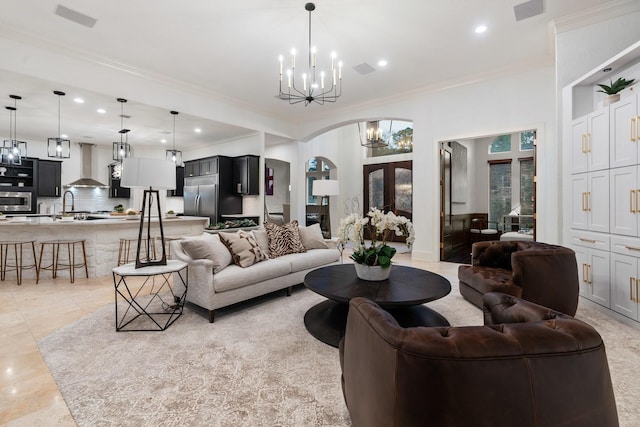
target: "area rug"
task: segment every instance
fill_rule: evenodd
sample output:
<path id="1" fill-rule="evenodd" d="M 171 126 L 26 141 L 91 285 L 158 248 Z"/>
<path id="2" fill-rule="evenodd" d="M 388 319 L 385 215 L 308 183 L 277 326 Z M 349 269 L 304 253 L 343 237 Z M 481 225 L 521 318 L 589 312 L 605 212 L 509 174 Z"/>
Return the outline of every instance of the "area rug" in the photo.
<path id="1" fill-rule="evenodd" d="M 350 426 L 350 421 L 341 393 L 338 350 L 318 341 L 307 333 L 303 323 L 304 312 L 323 298 L 302 287 L 296 287 L 291 298 L 278 293 L 235 306 L 218 313 L 215 323 L 209 324 L 203 314 L 187 306 L 183 316 L 164 332 L 115 332 L 113 305 L 107 306 L 39 341 L 41 351 L 78 426 Z M 605 340 L 622 426 L 638 425 L 640 411 L 636 403 L 640 395 L 640 333 L 591 308 L 581 306 L 577 316 L 597 328 Z M 482 324 L 482 312 L 459 296 L 456 277 L 448 277 L 453 287 L 451 295 L 427 305 L 443 314 L 454 326 Z"/>

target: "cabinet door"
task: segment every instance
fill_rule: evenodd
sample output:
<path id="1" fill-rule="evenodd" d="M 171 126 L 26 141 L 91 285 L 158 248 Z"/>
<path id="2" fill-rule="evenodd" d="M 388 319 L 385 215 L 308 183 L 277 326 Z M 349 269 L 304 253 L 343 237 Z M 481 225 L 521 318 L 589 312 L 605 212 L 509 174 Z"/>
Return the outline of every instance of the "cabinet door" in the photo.
<path id="1" fill-rule="evenodd" d="M 573 249 L 575 253 L 578 268 L 579 282 L 579 295 L 589 299 L 590 291 L 588 280 L 588 255 L 589 249 L 579 246 L 575 246 L 571 249 Z"/>
<path id="2" fill-rule="evenodd" d="M 590 231 L 609 232 L 609 217 L 610 219 L 609 198 L 610 187 L 609 180 L 609 170 L 588 173 L 589 178 L 587 199 L 588 221 L 588 227 Z"/>
<path id="3" fill-rule="evenodd" d="M 640 206 L 639 195 L 636 191 L 637 185 L 637 166 L 622 167 L 624 168 L 613 169 L 610 171 L 611 189 L 610 196 L 611 200 L 610 229 L 611 233 L 632 236 L 637 236 L 638 232 L 638 209 Z"/>
<path id="4" fill-rule="evenodd" d="M 588 298 L 593 301 L 606 307 L 610 307 L 610 253 L 603 251 L 590 249 L 589 254 L 589 267 L 588 276 L 590 294 Z"/>
<path id="5" fill-rule="evenodd" d="M 612 298 L 611 307 L 614 311 L 638 321 L 638 303 L 633 299 L 637 299 L 638 277 L 638 259 L 632 256 L 617 254 L 612 254 L 611 261 L 611 294 Z"/>
<path id="6" fill-rule="evenodd" d="M 609 128 L 609 111 L 608 107 L 588 115 L 589 125 L 587 140 L 588 162 L 589 171 L 601 170 L 609 168 L 609 139 L 610 135 Z"/>
<path id="7" fill-rule="evenodd" d="M 200 174 L 200 165 L 199 161 L 188 161 L 190 162 L 185 162 L 185 176 L 188 177 L 199 176 Z"/>
<path id="8" fill-rule="evenodd" d="M 259 195 L 259 157 L 255 156 L 242 156 L 234 159 L 234 189 L 238 194 L 249 195 Z"/>
<path id="9" fill-rule="evenodd" d="M 200 167 L 200 175 L 212 175 L 218 173 L 218 158 L 206 158 L 199 161 Z"/>
<path id="10" fill-rule="evenodd" d="M 586 201 L 588 185 L 588 174 L 584 173 L 571 176 L 571 196 L 572 200 L 571 227 L 574 228 L 586 230 L 588 229 L 588 216 L 586 208 Z"/>
<path id="11" fill-rule="evenodd" d="M 639 141 L 636 132 L 637 96 L 633 95 L 624 98 L 610 106 L 610 160 L 612 168 L 633 165 L 640 163 L 638 145 Z"/>
<path id="12" fill-rule="evenodd" d="M 572 124 L 572 164 L 571 173 L 583 173 L 588 171 L 588 164 L 587 149 L 586 145 L 587 143 L 586 139 L 588 130 L 587 121 L 587 116 L 575 120 Z"/>
<path id="13" fill-rule="evenodd" d="M 37 180 L 38 196 L 43 197 L 61 197 L 61 161 L 38 160 L 38 175 Z"/>

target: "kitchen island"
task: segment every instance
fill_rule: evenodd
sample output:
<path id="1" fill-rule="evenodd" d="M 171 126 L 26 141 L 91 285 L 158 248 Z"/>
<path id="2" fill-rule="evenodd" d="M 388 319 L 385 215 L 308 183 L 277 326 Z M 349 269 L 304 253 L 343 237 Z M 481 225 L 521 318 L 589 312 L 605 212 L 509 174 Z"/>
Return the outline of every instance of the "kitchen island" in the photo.
<path id="1" fill-rule="evenodd" d="M 38 256 L 40 252 L 40 242 L 54 240 L 85 240 L 86 252 L 89 277 L 99 277 L 111 274 L 113 268 L 117 266 L 119 243 L 121 238 L 137 240 L 140 225 L 139 219 L 127 219 L 127 217 L 105 215 L 104 219 L 78 220 L 63 221 L 41 216 L 23 216 L 18 218 L 5 218 L 0 221 L 0 240 L 7 241 L 24 241 L 35 240 Z M 202 235 L 205 226 L 209 224 L 209 217 L 180 216 L 171 218 L 163 218 L 162 223 L 165 238 Z M 24 279 L 35 279 L 35 270 L 24 270 Z M 51 253 L 43 253 L 43 265 L 51 263 Z M 58 270 L 58 276 L 68 277 L 68 271 Z M 157 223 L 158 219 L 151 217 L 152 229 L 159 230 L 152 225 Z M 24 256 L 30 260 L 30 252 Z M 157 250 L 161 249 L 157 243 Z M 66 253 L 61 255 L 66 258 Z"/>

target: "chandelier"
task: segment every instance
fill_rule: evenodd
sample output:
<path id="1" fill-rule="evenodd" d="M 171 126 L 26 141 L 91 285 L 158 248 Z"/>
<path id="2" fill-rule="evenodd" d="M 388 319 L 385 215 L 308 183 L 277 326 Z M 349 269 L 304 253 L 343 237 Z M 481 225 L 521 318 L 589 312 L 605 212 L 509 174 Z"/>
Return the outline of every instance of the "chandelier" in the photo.
<path id="1" fill-rule="evenodd" d="M 5 107 L 10 113 L 9 139 L 3 141 L 2 149 L 0 152 L 0 163 L 6 164 L 21 165 L 22 163 L 22 158 L 27 156 L 27 142 L 17 140 L 16 122 L 17 110 L 17 100 L 23 99 L 17 95 L 10 95 L 10 98 L 14 100 L 14 107 L 9 106 Z"/>
<path id="2" fill-rule="evenodd" d="M 169 150 L 166 150 L 166 160 L 170 160 L 174 162 L 177 166 L 182 166 L 182 153 L 180 150 L 176 150 L 175 141 L 175 122 L 176 116 L 180 113 L 176 111 L 169 111 L 173 116 L 173 149 Z"/>
<path id="3" fill-rule="evenodd" d="M 120 142 L 113 142 L 113 160 L 122 162 L 123 159 L 131 156 L 131 148 L 128 142 L 128 135 L 129 129 L 125 129 L 123 124 L 123 120 L 125 117 L 123 110 L 123 107 L 127 100 L 123 98 L 117 98 L 117 101 L 121 103 L 121 130 L 119 131 L 120 135 Z M 123 136 L 127 139 L 123 142 Z"/>
<path id="4" fill-rule="evenodd" d="M 291 104 L 295 104 L 303 102 L 306 106 L 313 102 L 323 105 L 326 102 L 335 102 L 341 95 L 342 69 L 342 61 L 336 62 L 336 52 L 331 52 L 331 68 L 328 75 L 322 70 L 318 72 L 316 64 L 316 47 L 311 45 L 311 12 L 315 10 L 315 3 L 306 3 L 305 8 L 309 13 L 309 35 L 308 58 L 308 69 L 303 71 L 301 76 L 296 76 L 296 49 L 291 49 L 291 67 L 284 71 L 284 59 L 282 55 L 279 56 L 279 72 L 280 76 L 279 87 L 279 98 L 287 101 Z M 284 80 L 286 74 L 286 83 Z"/>
<path id="5" fill-rule="evenodd" d="M 60 91 L 53 91 L 54 94 L 58 96 L 58 136 L 54 138 L 48 138 L 47 147 L 47 151 L 48 157 L 59 158 L 70 158 L 70 139 L 62 139 L 60 131 L 60 101 L 62 96 L 65 96 L 65 93 Z"/>
<path id="6" fill-rule="evenodd" d="M 360 123 L 358 122 L 361 146 L 369 148 L 380 148 L 389 146 L 392 133 L 393 120 L 389 120 L 389 130 L 385 133 L 383 129 L 380 126 L 380 121 L 371 121 L 367 122 L 366 135 L 366 139 L 362 140 L 362 132 L 360 128 Z"/>

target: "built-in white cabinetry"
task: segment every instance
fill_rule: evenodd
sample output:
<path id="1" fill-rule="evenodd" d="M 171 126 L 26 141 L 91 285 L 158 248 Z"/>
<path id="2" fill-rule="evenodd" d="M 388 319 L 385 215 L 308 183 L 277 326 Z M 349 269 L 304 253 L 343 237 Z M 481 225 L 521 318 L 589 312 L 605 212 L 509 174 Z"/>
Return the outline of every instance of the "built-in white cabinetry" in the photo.
<path id="1" fill-rule="evenodd" d="M 640 302 L 639 298 L 640 286 L 640 239 L 618 236 L 613 236 L 611 242 L 611 265 L 610 269 L 611 279 L 611 308 L 615 311 L 634 320 L 640 320 Z"/>
<path id="2" fill-rule="evenodd" d="M 610 265 L 609 236 L 600 233 L 574 232 L 572 235 L 572 247 L 576 254 L 580 286 L 580 295 L 592 301 L 609 308 L 610 304 Z"/>
<path id="3" fill-rule="evenodd" d="M 590 171 L 601 170 L 609 168 L 609 107 L 598 110 L 574 121 L 572 127 L 572 146 L 573 152 L 572 161 L 572 173 L 582 173 Z"/>
<path id="4" fill-rule="evenodd" d="M 562 241 L 575 251 L 579 275 L 581 300 L 589 300 L 609 309 L 612 315 L 616 313 L 640 323 L 640 42 L 637 43 L 563 89 L 562 99 L 563 111 L 563 155 L 566 173 L 563 185 L 563 218 L 566 225 Z M 598 92 L 598 85 L 620 77 L 639 82 L 621 91 L 619 100 L 606 105 L 604 94 Z"/>
<path id="5" fill-rule="evenodd" d="M 594 231 L 604 232 L 608 232 L 610 224 L 609 213 L 609 197 L 610 187 L 608 170 L 577 174 L 571 176 L 572 218 L 572 228 Z"/>
<path id="6" fill-rule="evenodd" d="M 612 168 L 634 165 L 640 163 L 640 137 L 639 133 L 640 129 L 640 112 L 638 109 L 638 99 L 640 95 L 630 90 L 621 100 L 615 103 L 610 106 L 610 164 Z"/>

